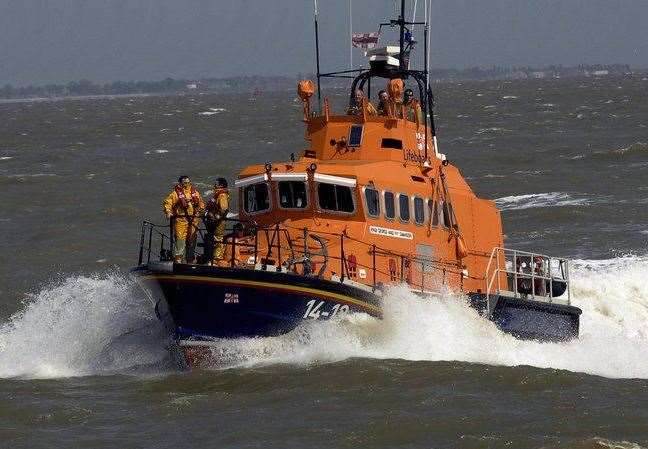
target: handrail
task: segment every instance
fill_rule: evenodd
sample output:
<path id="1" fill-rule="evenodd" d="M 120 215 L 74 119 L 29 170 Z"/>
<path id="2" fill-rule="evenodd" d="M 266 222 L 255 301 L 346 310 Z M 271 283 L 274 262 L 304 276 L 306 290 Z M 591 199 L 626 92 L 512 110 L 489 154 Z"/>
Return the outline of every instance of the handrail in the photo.
<path id="1" fill-rule="evenodd" d="M 497 296 L 504 294 L 516 298 L 520 298 L 537 301 L 555 302 L 554 287 L 559 283 L 564 283 L 567 294 L 567 304 L 571 304 L 571 298 L 569 272 L 569 264 L 567 259 L 536 253 L 510 249 L 495 246 L 492 251 L 485 272 L 486 301 L 488 313 L 493 314 L 497 301 Z M 507 282 L 507 291 L 502 290 L 501 281 L 502 275 L 506 276 Z M 558 266 L 559 272 L 555 273 L 551 270 L 554 265 Z M 556 296 L 562 296 L 563 292 Z"/>
<path id="2" fill-rule="evenodd" d="M 354 279 L 362 271 L 366 272 L 361 279 L 367 279 L 371 275 L 371 282 L 364 282 L 374 291 L 380 288 L 380 278 L 396 281 L 406 282 L 413 288 L 422 292 L 428 291 L 425 282 L 434 278 L 430 272 L 435 271 L 442 275 L 442 282 L 446 283 L 447 274 L 464 276 L 460 264 L 408 253 L 401 253 L 383 248 L 355 239 L 344 232 L 339 233 L 320 231 L 310 234 L 308 230 L 278 223 L 268 226 L 259 226 L 255 221 L 226 218 L 227 225 L 239 223 L 243 224 L 250 243 L 241 242 L 234 238 L 224 242 L 231 250 L 229 266 L 236 266 L 236 248 L 247 248 L 252 251 L 254 266 L 260 263 L 265 270 L 269 264 L 281 272 L 283 264 L 289 263 L 288 268 L 308 263 L 314 258 L 325 258 L 324 263 L 318 274 L 309 272 L 305 267 L 304 273 L 311 275 L 322 275 L 328 262 L 339 263 L 340 272 L 339 276 L 340 282 Z M 169 224 L 157 224 L 144 219 L 140 232 L 140 247 L 137 264 L 150 263 L 154 246 L 159 246 L 159 261 L 171 261 L 174 242 L 173 228 L 176 219 L 187 215 L 172 216 Z M 312 244 L 308 239 L 311 235 L 323 238 L 324 248 L 339 244 L 339 255 L 313 253 Z M 357 254 L 358 248 L 371 257 L 369 264 L 363 264 L 361 259 L 355 261 L 355 271 L 351 274 L 348 256 L 352 251 Z M 207 230 L 203 218 L 199 216 L 192 216 L 199 236 L 203 242 Z M 398 269 L 380 270 L 378 258 L 393 258 Z M 226 235 L 232 236 L 233 226 L 228 226 Z M 204 260 L 205 254 L 197 250 L 196 254 Z M 415 267 L 420 267 L 420 273 L 416 273 Z M 290 255 L 287 259 L 284 255 L 285 251 Z"/>

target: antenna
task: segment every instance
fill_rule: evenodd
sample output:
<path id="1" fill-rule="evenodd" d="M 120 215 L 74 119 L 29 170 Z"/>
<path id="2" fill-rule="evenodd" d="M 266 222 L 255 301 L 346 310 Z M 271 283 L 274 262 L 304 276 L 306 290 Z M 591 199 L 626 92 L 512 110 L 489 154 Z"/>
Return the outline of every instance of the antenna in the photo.
<path id="1" fill-rule="evenodd" d="M 316 60 L 317 80 L 317 84 L 318 104 L 319 110 L 321 113 L 321 85 L 320 62 L 319 47 L 318 24 L 318 13 L 317 0 L 314 0 L 314 19 L 316 51 Z"/>
<path id="2" fill-rule="evenodd" d="M 353 31 L 352 0 L 349 0 L 349 40 L 350 38 L 349 46 L 350 44 L 349 50 L 350 62 L 349 69 L 353 69 Z"/>

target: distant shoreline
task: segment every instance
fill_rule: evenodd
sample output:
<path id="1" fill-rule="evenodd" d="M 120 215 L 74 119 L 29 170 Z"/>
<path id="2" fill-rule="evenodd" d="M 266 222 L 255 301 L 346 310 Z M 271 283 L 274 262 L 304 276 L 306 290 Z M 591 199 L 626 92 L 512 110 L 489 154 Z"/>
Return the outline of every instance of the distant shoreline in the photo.
<path id="1" fill-rule="evenodd" d="M 248 93 L 252 95 L 261 95 L 265 92 L 275 92 L 293 90 L 300 79 L 316 79 L 315 74 L 300 74 L 295 77 L 242 77 L 218 79 L 209 79 L 197 81 L 168 79 L 161 81 L 118 82 L 101 85 L 84 80 L 63 85 L 31 86 L 16 88 L 8 85 L 0 89 L 0 104 L 9 104 L 13 103 L 111 99 L 112 98 L 139 98 L 163 96 Z M 626 65 L 604 66 L 554 67 L 543 69 L 526 68 L 522 69 L 511 69 L 495 67 L 487 68 L 435 70 L 430 73 L 431 83 L 438 84 L 468 82 L 554 80 L 612 78 L 635 76 L 648 76 L 648 70 L 632 70 Z M 323 88 L 344 88 L 340 81 L 332 83 L 328 80 L 324 80 Z"/>

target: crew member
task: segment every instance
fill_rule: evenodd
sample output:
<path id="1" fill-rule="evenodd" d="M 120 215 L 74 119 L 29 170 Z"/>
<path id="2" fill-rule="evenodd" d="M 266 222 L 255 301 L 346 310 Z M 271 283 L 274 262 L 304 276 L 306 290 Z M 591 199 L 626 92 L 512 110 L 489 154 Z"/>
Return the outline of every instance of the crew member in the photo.
<path id="1" fill-rule="evenodd" d="M 422 111 L 420 104 L 417 100 L 414 99 L 414 94 L 412 89 L 405 89 L 403 103 L 406 108 L 407 114 L 407 119 L 411 121 L 416 121 L 418 117 L 418 123 L 422 123 L 423 120 Z"/>
<path id="2" fill-rule="evenodd" d="M 186 262 L 191 263 L 195 263 L 195 253 L 196 239 L 199 222 L 199 215 L 205 207 L 203 200 L 200 194 L 193 186 L 188 176 L 184 175 L 179 178 L 177 183 L 171 192 L 166 198 L 163 203 L 163 209 L 167 219 L 171 219 L 171 226 L 175 238 L 173 250 L 174 262 L 179 263 Z"/>
<path id="3" fill-rule="evenodd" d="M 240 267 L 245 266 L 250 255 L 254 254 L 254 242 L 251 236 L 246 236 L 244 230 L 242 223 L 236 223 L 233 229 L 233 232 L 225 238 L 225 249 L 223 258 L 218 265 L 227 267 L 231 266 L 236 267 Z"/>
<path id="4" fill-rule="evenodd" d="M 386 116 L 388 115 L 389 107 L 389 97 L 387 91 L 383 90 L 381 90 L 378 95 L 379 101 L 377 111 L 379 116 Z"/>
<path id="5" fill-rule="evenodd" d="M 398 78 L 394 78 L 389 81 L 388 86 L 388 92 L 390 99 L 390 107 L 393 111 L 393 115 L 399 118 L 403 118 L 403 94 L 404 84 L 402 79 Z"/>
<path id="6" fill-rule="evenodd" d="M 354 99 L 353 104 L 349 107 L 347 111 L 347 115 L 362 115 L 362 107 L 365 96 L 364 92 L 360 89 L 356 89 L 354 95 Z M 371 102 L 367 100 L 367 115 L 377 115 L 378 113 L 376 109 Z"/>
<path id="7" fill-rule="evenodd" d="M 214 186 L 214 192 L 212 198 L 210 198 L 206 205 L 205 222 L 207 232 L 205 240 L 206 258 L 208 264 L 216 265 L 219 261 L 223 259 L 224 251 L 225 250 L 223 241 L 225 232 L 227 215 L 229 208 L 229 197 L 228 184 L 226 178 L 218 178 Z"/>

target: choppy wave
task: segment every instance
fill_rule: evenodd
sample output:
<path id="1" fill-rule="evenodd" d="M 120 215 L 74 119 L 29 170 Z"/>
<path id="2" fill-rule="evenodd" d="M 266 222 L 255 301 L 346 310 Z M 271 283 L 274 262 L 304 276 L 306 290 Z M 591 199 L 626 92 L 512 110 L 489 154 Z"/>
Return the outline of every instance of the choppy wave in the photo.
<path id="1" fill-rule="evenodd" d="M 648 378 L 648 268 L 648 257 L 629 256 L 610 260 L 576 260 L 572 272 L 572 302 L 583 310 L 580 339 L 562 344 L 522 341 L 502 333 L 490 322 L 482 318 L 458 296 L 448 293 L 437 298 L 420 298 L 403 287 L 393 288 L 384 301 L 385 319 L 381 321 L 362 315 L 353 315 L 336 322 L 313 322 L 305 324 L 289 334 L 278 337 L 216 341 L 215 351 L 221 366 L 238 367 L 274 364 L 306 364 L 334 362 L 351 358 L 398 359 L 424 361 L 454 361 L 507 366 L 527 365 L 542 368 L 561 369 L 615 378 Z M 23 310 L 0 328 L 0 377 L 58 377 L 133 371 L 141 367 L 169 367 L 166 336 L 153 314 L 151 302 L 134 288 L 132 281 L 121 275 L 114 274 L 101 277 L 71 277 L 57 285 L 45 288 L 28 302 Z"/>
<path id="2" fill-rule="evenodd" d="M 457 361 L 496 365 L 515 366 L 524 365 L 581 372 L 615 378 L 648 378 L 648 307 L 648 261 L 647 257 L 626 257 L 604 261 L 577 261 L 572 272 L 573 291 L 572 302 L 583 310 L 580 339 L 567 343 L 543 343 L 518 340 L 501 332 L 490 322 L 482 318 L 462 300 L 450 294 L 434 299 L 419 298 L 403 288 L 393 289 L 385 302 L 385 318 L 382 322 L 361 316 L 350 317 L 339 325 L 330 322 L 311 324 L 285 336 L 269 339 L 247 339 L 224 343 L 218 355 L 226 358 L 238 358 L 244 360 L 240 365 L 334 361 L 355 357 L 436 361 Z"/>
<path id="3" fill-rule="evenodd" d="M 550 207 L 573 206 L 584 205 L 588 204 L 588 199 L 582 196 L 576 196 L 563 192 L 546 192 L 548 193 L 530 194 L 524 195 L 508 196 L 496 199 L 495 201 L 500 210 L 517 210 L 533 208 Z"/>
<path id="4" fill-rule="evenodd" d="M 39 378 L 76 376 L 116 372 L 126 372 L 146 366 L 159 364 L 168 357 L 165 347 L 165 336 L 155 316 L 150 301 L 138 291 L 132 281 L 120 274 L 108 274 L 100 276 L 74 276 L 48 287 L 28 298 L 22 311 L 0 326 L 0 377 L 34 377 Z"/>
<path id="5" fill-rule="evenodd" d="M 615 159 L 628 157 L 641 156 L 648 156 L 648 143 L 637 142 L 629 146 L 606 151 L 595 152 L 594 157 L 602 159 Z"/>
<path id="6" fill-rule="evenodd" d="M 226 111 L 226 109 L 224 108 L 209 108 L 209 110 L 207 111 L 201 112 L 197 115 L 208 116 L 219 114 Z"/>

